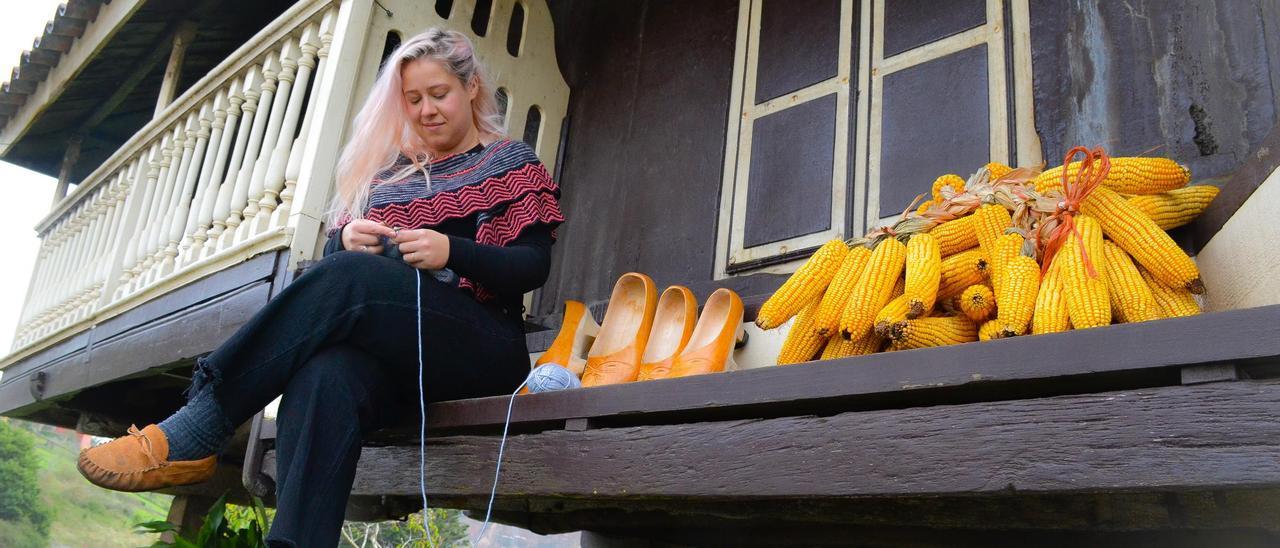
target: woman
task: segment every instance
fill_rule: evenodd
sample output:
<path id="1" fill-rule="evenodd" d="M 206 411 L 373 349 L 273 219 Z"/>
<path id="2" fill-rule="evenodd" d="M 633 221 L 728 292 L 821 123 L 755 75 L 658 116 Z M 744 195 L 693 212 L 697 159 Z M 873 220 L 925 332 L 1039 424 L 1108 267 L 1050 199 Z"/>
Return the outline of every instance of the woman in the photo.
<path id="1" fill-rule="evenodd" d="M 186 406 L 162 422 L 82 452 L 78 468 L 91 482 L 110 489 L 140 491 L 204 481 L 212 475 L 218 454 L 235 428 L 283 393 L 277 421 L 277 514 L 268 540 L 273 544 L 300 546 L 336 545 L 364 434 L 409 417 L 417 418 L 419 351 L 426 402 L 511 393 L 529 372 L 523 329 L 521 295 L 545 283 L 556 226 L 563 221 L 556 186 L 527 144 L 503 139 L 496 102 L 469 39 L 456 32 L 431 29 L 404 42 L 388 59 L 354 123 L 353 135 L 338 162 L 337 191 L 324 258 L 290 284 L 213 353 L 197 361 Z M 384 242 L 404 255 L 400 259 L 384 256 Z"/>

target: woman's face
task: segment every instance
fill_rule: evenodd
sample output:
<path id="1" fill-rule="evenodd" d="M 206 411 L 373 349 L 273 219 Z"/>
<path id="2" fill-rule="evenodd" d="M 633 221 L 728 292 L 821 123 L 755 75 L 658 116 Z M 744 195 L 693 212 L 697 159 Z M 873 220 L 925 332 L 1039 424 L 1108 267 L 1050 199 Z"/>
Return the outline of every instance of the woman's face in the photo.
<path id="1" fill-rule="evenodd" d="M 408 110 L 407 114 L 418 134 L 437 157 L 467 150 L 478 142 L 478 131 L 473 120 L 471 102 L 477 94 L 477 87 L 466 85 L 437 61 L 428 59 L 419 59 L 405 64 L 401 69 L 402 91 Z"/>

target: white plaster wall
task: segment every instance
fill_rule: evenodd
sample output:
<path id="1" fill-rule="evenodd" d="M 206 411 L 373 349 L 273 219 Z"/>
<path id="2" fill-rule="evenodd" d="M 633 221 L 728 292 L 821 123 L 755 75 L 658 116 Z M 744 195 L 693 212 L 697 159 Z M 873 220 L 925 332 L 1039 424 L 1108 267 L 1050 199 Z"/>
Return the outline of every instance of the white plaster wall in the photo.
<path id="1" fill-rule="evenodd" d="M 1276 215 L 1280 200 L 1280 169 L 1276 169 L 1254 192 L 1201 251 L 1197 259 L 1207 291 L 1203 298 L 1205 311 L 1210 312 L 1280 304 L 1280 218 Z"/>

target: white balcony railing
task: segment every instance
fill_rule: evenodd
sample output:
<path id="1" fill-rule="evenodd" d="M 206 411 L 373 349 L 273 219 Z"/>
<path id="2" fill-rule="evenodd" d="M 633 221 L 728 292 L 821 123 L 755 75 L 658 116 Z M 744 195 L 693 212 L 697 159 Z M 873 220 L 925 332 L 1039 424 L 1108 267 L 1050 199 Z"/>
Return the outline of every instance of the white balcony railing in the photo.
<path id="1" fill-rule="evenodd" d="M 316 122 L 317 90 L 328 89 L 312 78 L 334 78 L 334 70 L 327 70 L 340 9 L 336 0 L 320 0 L 296 4 L 163 111 L 66 197 L 38 227 L 42 243 L 10 358 L 104 316 L 117 314 L 158 294 L 256 254 L 288 246 L 301 216 L 293 216 L 307 142 L 326 129 Z M 317 210 L 304 218 L 319 219 Z"/>
<path id="2" fill-rule="evenodd" d="M 542 0 L 494 0 L 486 33 L 471 32 L 478 2 L 455 0 L 447 17 L 418 0 L 303 0 L 294 5 L 163 110 L 62 200 L 37 228 L 43 240 L 11 353 L 0 361 L 0 370 L 58 341 L 191 282 L 262 253 L 289 247 L 291 268 L 314 253 L 339 148 L 353 110 L 353 100 L 367 93 L 381 60 L 387 34 L 442 25 L 469 33 L 507 102 L 508 133 L 529 139 L 549 169 L 553 169 L 569 91 L 556 65 L 551 14 Z"/>

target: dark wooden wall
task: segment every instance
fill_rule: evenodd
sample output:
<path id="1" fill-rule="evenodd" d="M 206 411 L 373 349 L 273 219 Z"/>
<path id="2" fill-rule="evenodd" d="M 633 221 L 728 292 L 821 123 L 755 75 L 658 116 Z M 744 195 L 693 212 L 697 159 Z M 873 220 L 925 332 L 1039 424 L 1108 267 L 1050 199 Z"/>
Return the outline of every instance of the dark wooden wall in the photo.
<path id="1" fill-rule="evenodd" d="M 647 0 L 598 2 L 589 0 L 550 1 L 555 24 L 558 60 L 571 89 L 567 134 L 559 177 L 562 188 L 562 205 L 568 219 L 553 250 L 553 272 L 531 314 L 555 314 L 564 299 L 605 300 L 618 276 L 629 271 L 645 272 L 661 284 L 710 280 L 712 273 L 738 8 L 737 0 L 709 0 L 694 2 Z"/>
<path id="2" fill-rule="evenodd" d="M 1064 152 L 1075 145 L 1102 145 L 1116 155 L 1146 154 L 1171 157 L 1191 168 L 1194 183 L 1217 184 L 1225 189 L 1212 210 L 1192 230 L 1194 247 L 1202 247 L 1261 181 L 1258 172 L 1269 173 L 1270 169 L 1250 169 L 1247 175 L 1236 177 L 1236 171 L 1262 158 L 1271 147 L 1264 143 L 1280 121 L 1280 4 L 1272 0 L 1131 0 L 1127 2 L 1101 2 L 1081 0 L 1031 0 L 1032 44 L 1037 129 L 1042 141 L 1045 161 L 1050 165 L 1060 164 Z"/>
<path id="3" fill-rule="evenodd" d="M 572 91 L 560 173 L 567 223 L 555 248 L 553 272 L 532 312 L 536 316 L 554 316 L 565 298 L 602 303 L 618 275 L 633 270 L 648 273 L 661 285 L 672 283 L 711 286 L 738 5 L 734 0 L 692 2 L 551 0 L 559 62 Z M 1035 123 L 1048 165 L 1059 164 L 1064 151 L 1077 144 L 1106 146 L 1115 155 L 1167 155 L 1191 167 L 1196 183 L 1219 184 L 1225 191 L 1206 217 L 1180 234 L 1193 250 L 1203 246 L 1280 160 L 1266 152 L 1280 143 L 1280 4 L 1270 0 L 1135 0 L 1128 2 L 1033 0 L 1031 4 Z M 910 80 L 939 63 L 930 63 L 885 82 L 885 153 L 880 159 L 882 212 L 899 210 L 935 176 L 947 171 L 934 163 L 982 163 L 987 145 L 974 139 L 969 148 L 932 141 L 955 132 L 931 131 L 920 107 L 939 102 L 918 92 L 934 86 Z M 906 49 L 979 24 L 983 18 L 980 2 L 962 1 L 943 11 L 915 1 L 898 0 L 887 5 L 886 24 L 895 30 L 886 50 Z M 822 228 L 830 220 L 800 215 L 774 200 L 775 205 L 748 227 L 747 239 L 756 244 Z M 785 26 L 819 29 L 811 20 L 831 6 L 824 2 L 810 1 L 788 6 L 811 15 L 791 14 Z M 964 107 L 944 110 L 972 114 L 961 127 L 985 127 L 986 94 L 974 92 Z M 936 68 L 983 73 L 982 47 L 945 58 L 974 61 Z M 898 159 L 895 150 L 950 150 L 949 157 Z M 751 185 L 752 191 L 807 193 L 798 179 L 787 185 Z M 727 285 L 765 288 L 775 277 L 758 275 L 726 281 Z M 820 58 L 810 66 L 788 62 L 802 73 L 826 73 Z M 796 82 L 777 82 L 764 98 L 795 87 Z M 762 75 L 776 64 L 761 56 Z"/>

